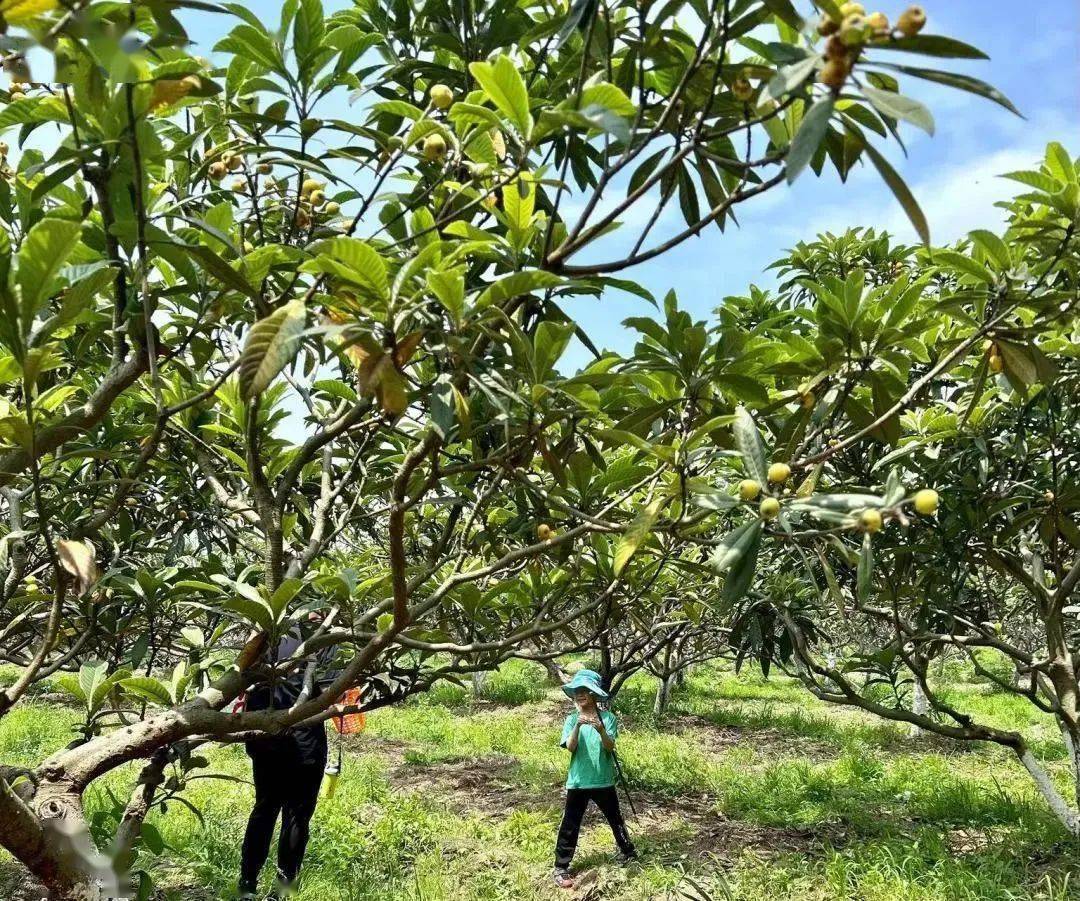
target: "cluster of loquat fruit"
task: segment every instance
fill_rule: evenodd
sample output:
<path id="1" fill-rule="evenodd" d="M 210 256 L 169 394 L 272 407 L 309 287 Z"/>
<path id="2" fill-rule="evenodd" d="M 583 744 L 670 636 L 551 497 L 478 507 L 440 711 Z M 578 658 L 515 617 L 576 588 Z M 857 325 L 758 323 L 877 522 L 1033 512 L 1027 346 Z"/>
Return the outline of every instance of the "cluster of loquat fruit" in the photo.
<path id="1" fill-rule="evenodd" d="M 424 139 L 420 148 L 423 158 L 429 162 L 441 162 L 447 154 L 447 146 L 444 136 L 434 131 Z M 446 111 L 454 102 L 454 96 L 450 87 L 444 84 L 439 83 L 432 86 L 429 91 L 429 97 L 432 104 L 437 110 Z"/>
<path id="2" fill-rule="evenodd" d="M 1004 368 L 1004 360 L 997 345 L 992 341 L 988 340 L 985 344 L 985 349 L 988 357 L 987 361 L 989 370 L 994 374 L 998 374 L 1002 372 Z"/>
<path id="3" fill-rule="evenodd" d="M 911 501 L 916 513 L 928 516 L 936 513 L 940 500 L 938 493 L 932 489 L 924 488 L 915 493 Z M 767 472 L 767 480 L 773 493 L 782 493 L 792 474 L 791 468 L 787 463 L 777 462 L 770 465 Z M 868 508 L 860 512 L 857 526 L 865 533 L 874 534 L 880 531 L 885 523 L 882 510 L 875 508 Z M 768 494 L 759 501 L 758 512 L 761 519 L 767 521 L 775 520 L 779 516 L 781 509 L 781 500 L 773 494 Z M 740 482 L 738 488 L 739 498 L 745 503 L 751 503 L 758 500 L 762 493 L 762 484 L 754 479 L 747 478 Z"/>
<path id="4" fill-rule="evenodd" d="M 889 40 L 896 36 L 912 37 L 920 32 L 926 24 L 926 13 L 921 6 L 911 6 L 901 14 L 894 25 L 890 25 L 888 18 L 882 11 L 867 14 L 862 4 L 857 2 L 846 2 L 840 8 L 841 20 L 824 15 L 818 26 L 818 33 L 829 38 L 825 51 L 825 64 L 818 75 L 820 82 L 838 92 L 845 83 L 864 46 Z"/>
<path id="5" fill-rule="evenodd" d="M 791 476 L 791 468 L 787 463 L 777 462 L 769 466 L 767 473 L 768 484 L 781 492 Z M 758 499 L 762 491 L 762 485 L 758 480 L 748 478 L 741 481 L 738 487 L 739 496 L 742 501 L 749 503 Z M 779 515 L 781 507 L 779 499 L 771 495 L 763 498 L 759 504 L 759 514 L 762 519 L 768 521 L 776 519 Z"/>
<path id="6" fill-rule="evenodd" d="M 208 178 L 219 183 L 230 172 L 238 173 L 244 170 L 244 174 L 236 177 L 231 186 L 236 193 L 246 193 L 249 188 L 249 178 L 252 174 L 256 176 L 271 176 L 274 170 L 273 163 L 263 161 L 256 164 L 253 171 L 246 168 L 242 155 L 227 151 L 213 150 L 207 156 L 213 160 L 207 168 Z M 340 205 L 333 201 L 327 201 L 325 193 L 326 184 L 312 178 L 306 178 L 300 186 L 300 201 L 294 218 L 299 229 L 308 227 L 316 215 L 331 218 L 340 215 Z M 276 179 L 268 177 L 265 186 L 270 194 L 285 198 L 289 191 L 289 179 L 285 177 Z"/>

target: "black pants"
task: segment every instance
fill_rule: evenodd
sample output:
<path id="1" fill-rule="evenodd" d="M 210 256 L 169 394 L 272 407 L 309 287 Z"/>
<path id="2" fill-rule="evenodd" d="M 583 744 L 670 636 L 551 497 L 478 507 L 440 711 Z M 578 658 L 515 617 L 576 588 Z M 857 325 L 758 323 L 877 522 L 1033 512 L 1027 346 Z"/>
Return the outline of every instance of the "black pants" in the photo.
<path id="1" fill-rule="evenodd" d="M 248 752 L 252 759 L 256 799 L 248 823 L 242 846 L 240 886 L 242 890 L 255 891 L 259 874 L 267 859 L 277 819 L 281 815 L 281 829 L 278 844 L 277 862 L 278 878 L 287 884 L 294 882 L 298 875 L 309 838 L 309 825 L 316 807 L 326 761 L 325 746 L 319 756 L 302 753 L 295 741 L 286 737 L 249 743 Z"/>
<path id="2" fill-rule="evenodd" d="M 555 865 L 557 869 L 568 869 L 576 850 L 581 824 L 590 801 L 594 802 L 609 823 L 620 851 L 627 856 L 633 856 L 635 852 L 624 822 L 615 786 L 599 788 L 567 789 L 566 804 L 557 839 Z"/>

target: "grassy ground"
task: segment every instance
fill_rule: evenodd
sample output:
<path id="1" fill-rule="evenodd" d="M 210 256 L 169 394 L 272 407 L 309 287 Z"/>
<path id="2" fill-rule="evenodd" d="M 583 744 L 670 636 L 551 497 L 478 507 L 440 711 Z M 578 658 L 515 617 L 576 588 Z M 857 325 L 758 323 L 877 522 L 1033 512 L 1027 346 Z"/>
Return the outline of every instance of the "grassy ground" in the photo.
<path id="1" fill-rule="evenodd" d="M 591 813 L 575 863 L 587 876 L 574 896 L 593 899 L 868 899 L 1080 899 L 1080 888 L 1068 878 L 1077 850 L 1046 812 L 1017 764 L 995 749 L 965 748 L 927 739 L 911 739 L 903 730 L 817 703 L 790 681 L 702 670 L 674 697 L 672 714 L 660 724 L 651 716 L 652 682 L 645 677 L 631 682 L 615 705 L 622 722 L 621 752 L 640 816 L 631 823 L 643 860 L 626 870 L 613 865 L 611 835 Z M 335 798 L 322 802 L 316 816 L 300 899 L 463 901 L 566 897 L 549 883 L 553 839 L 561 811 L 560 787 L 567 760 L 555 744 L 567 704 L 558 691 L 545 687 L 541 671 L 518 665 L 494 676 L 481 699 L 451 685 L 405 706 L 372 714 L 366 734 L 349 739 L 345 773 Z M 165 897 L 188 900 L 230 898 L 251 790 L 245 782 L 203 780 L 188 794 L 203 820 L 177 804 L 153 819 L 168 848 L 155 862 L 156 879 Z M 0 721 L 0 761 L 37 761 L 42 752 L 68 742 L 76 714 L 43 697 Z M 948 680 L 955 703 L 1003 725 L 1021 725 L 1037 738 L 1037 750 L 1059 771 L 1063 752 L 1052 727 L 1015 700 L 953 671 Z M 227 748 L 211 754 L 214 771 L 243 779 L 250 773 L 242 749 Z M 110 788 L 122 793 L 133 776 L 122 772 L 95 789 L 90 810 L 105 811 Z M 12 897 L 21 878 L 11 863 L 0 860 L 0 897 Z"/>

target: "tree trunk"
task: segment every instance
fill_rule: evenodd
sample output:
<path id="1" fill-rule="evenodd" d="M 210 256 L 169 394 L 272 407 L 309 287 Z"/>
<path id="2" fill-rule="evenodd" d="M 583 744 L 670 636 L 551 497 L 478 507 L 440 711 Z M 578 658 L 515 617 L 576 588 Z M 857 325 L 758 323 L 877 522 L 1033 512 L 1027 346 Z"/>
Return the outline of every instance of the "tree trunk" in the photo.
<path id="1" fill-rule="evenodd" d="M 94 901 L 128 896 L 132 893 L 121 886 L 110 860 L 94 846 L 83 814 L 81 796 L 44 782 L 28 801 L 19 796 L 5 780 L 0 779 L 0 845 L 15 857 L 35 879 L 44 885 L 52 901 Z"/>
<path id="2" fill-rule="evenodd" d="M 1057 818 L 1073 836 L 1080 836 L 1080 816 L 1077 811 L 1071 808 L 1055 787 L 1051 779 L 1042 766 L 1026 746 L 1022 745 L 1014 749 L 1021 762 L 1034 780 L 1039 791 Z"/>
<path id="3" fill-rule="evenodd" d="M 481 696 L 485 693 L 487 685 L 489 673 L 486 671 L 478 671 L 473 673 L 471 678 L 473 691 L 474 695 Z"/>
<path id="4" fill-rule="evenodd" d="M 913 684 L 911 707 L 912 712 L 918 715 L 923 716 L 928 713 L 928 700 L 921 681 L 916 675 Z M 922 735 L 923 731 L 921 727 L 914 723 L 909 726 L 909 732 L 912 737 L 917 737 Z"/>
<path id="5" fill-rule="evenodd" d="M 540 661 L 546 672 L 549 680 L 554 686 L 563 686 L 568 680 L 568 675 L 557 662 L 549 658 L 545 658 Z"/>
<path id="6" fill-rule="evenodd" d="M 653 711 L 655 716 L 660 717 L 665 715 L 670 699 L 671 692 L 676 680 L 677 674 L 669 674 L 658 679 L 657 691 L 656 692 Z"/>

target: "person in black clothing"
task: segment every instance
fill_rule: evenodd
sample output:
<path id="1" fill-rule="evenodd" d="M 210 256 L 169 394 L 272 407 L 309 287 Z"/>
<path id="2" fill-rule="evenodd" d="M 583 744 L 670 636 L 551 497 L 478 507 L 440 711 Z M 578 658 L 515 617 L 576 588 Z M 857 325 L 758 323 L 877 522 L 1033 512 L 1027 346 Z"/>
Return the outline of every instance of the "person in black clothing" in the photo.
<path id="1" fill-rule="evenodd" d="M 316 807 L 327 758 L 328 744 L 324 723 L 294 728 L 281 735 L 260 737 L 246 742 L 246 750 L 252 761 L 255 801 L 247 826 L 242 846 L 239 892 L 241 898 L 254 898 L 260 873 L 268 857 L 275 826 L 280 815 L 281 827 L 277 852 L 278 891 L 288 892 L 296 883 L 310 834 L 309 825 Z M 246 710 L 287 709 L 296 703 L 303 689 L 304 674 L 302 668 L 272 685 L 260 684 L 247 691 Z M 283 639 L 273 653 L 270 663 L 287 661 L 295 652 L 303 640 L 297 628 Z"/>

